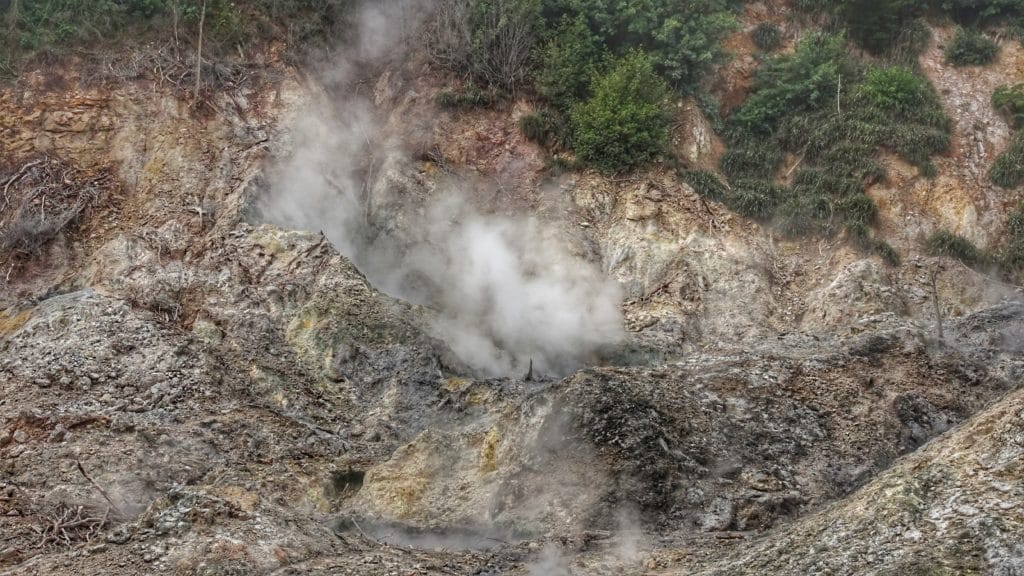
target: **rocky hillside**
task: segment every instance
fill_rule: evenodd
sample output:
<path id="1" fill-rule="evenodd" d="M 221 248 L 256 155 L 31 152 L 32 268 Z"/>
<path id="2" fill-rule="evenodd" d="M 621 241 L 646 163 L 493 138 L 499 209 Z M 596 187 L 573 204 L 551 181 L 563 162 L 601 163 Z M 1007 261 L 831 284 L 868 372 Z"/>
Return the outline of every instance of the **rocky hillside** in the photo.
<path id="1" fill-rule="evenodd" d="M 913 3 L 882 3 L 875 23 L 858 3 L 659 1 L 621 15 L 603 2 L 419 2 L 107 2 L 0 2 L 6 30 L 0 53 L 0 560 L 0 574 L 510 574 L 1024 574 L 1024 312 L 1020 284 L 1024 258 L 1022 57 L 1014 2 L 916 11 Z M 533 46 L 493 61 L 495 47 Z"/>

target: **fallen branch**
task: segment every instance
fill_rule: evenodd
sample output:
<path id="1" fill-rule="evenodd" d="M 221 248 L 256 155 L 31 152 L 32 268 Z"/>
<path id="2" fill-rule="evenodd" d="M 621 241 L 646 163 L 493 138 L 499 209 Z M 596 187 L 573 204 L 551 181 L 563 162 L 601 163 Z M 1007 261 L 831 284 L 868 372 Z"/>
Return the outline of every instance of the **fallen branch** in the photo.
<path id="1" fill-rule="evenodd" d="M 36 547 L 41 548 L 51 543 L 62 543 L 69 546 L 74 542 L 80 540 L 89 541 L 100 533 L 100 532 L 109 522 L 110 507 L 106 509 L 102 517 L 85 515 L 87 510 L 83 506 L 69 507 L 61 504 L 53 515 L 47 520 L 47 524 L 40 528 L 33 527 L 34 531 L 42 537 Z"/>
<path id="2" fill-rule="evenodd" d="M 44 161 L 44 159 L 40 159 L 33 161 L 26 164 L 13 176 L 5 183 L 3 191 L 4 201 L 4 205 L 0 207 L 0 211 L 5 210 L 9 203 L 9 197 L 8 195 L 10 186 L 16 181 L 23 177 L 28 170 Z"/>
<path id="3" fill-rule="evenodd" d="M 80 461 L 76 460 L 76 467 L 83 476 L 103 497 L 108 503 L 112 509 L 116 512 L 119 517 L 125 517 L 123 513 L 104 490 L 88 475 Z"/>

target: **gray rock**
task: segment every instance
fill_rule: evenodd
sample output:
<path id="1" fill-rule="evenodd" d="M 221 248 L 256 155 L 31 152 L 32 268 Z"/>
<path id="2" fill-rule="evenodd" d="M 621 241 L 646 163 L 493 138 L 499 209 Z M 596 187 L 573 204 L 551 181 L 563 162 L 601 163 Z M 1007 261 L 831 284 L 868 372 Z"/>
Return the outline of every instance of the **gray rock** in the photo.
<path id="1" fill-rule="evenodd" d="M 735 512 L 735 506 L 730 500 L 723 498 L 715 498 L 711 503 L 707 510 L 700 518 L 700 529 L 705 532 L 720 531 L 728 530 L 733 523 Z"/>

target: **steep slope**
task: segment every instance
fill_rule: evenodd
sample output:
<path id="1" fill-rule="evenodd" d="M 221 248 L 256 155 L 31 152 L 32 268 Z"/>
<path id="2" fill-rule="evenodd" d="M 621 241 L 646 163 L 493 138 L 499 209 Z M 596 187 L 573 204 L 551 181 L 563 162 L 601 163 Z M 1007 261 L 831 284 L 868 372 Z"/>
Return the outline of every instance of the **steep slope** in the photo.
<path id="1" fill-rule="evenodd" d="M 431 67 L 405 28 L 322 70 L 296 70 L 268 51 L 263 77 L 214 93 L 199 107 L 162 76 L 142 72 L 120 83 L 92 81 L 74 62 L 39 69 L 0 89 L 0 240 L 0 574 L 303 574 L 1018 573 L 1022 570 L 1020 470 L 1024 316 L 1019 289 L 949 259 L 923 255 L 920 236 L 946 226 L 984 245 L 997 244 L 1014 192 L 991 187 L 983 174 L 1009 134 L 988 100 L 993 83 L 1019 80 L 1020 47 L 1006 42 L 997 64 L 984 70 L 949 68 L 939 56 L 950 31 L 940 27 L 920 61 L 954 122 L 953 149 L 931 181 L 897 158 L 882 155 L 888 176 L 867 190 L 880 206 L 879 233 L 904 253 L 901 267 L 864 254 L 841 238 L 788 239 L 699 195 L 663 165 L 616 178 L 585 169 L 558 174 L 517 124 L 536 104 L 524 96 L 485 109 L 440 109 L 436 95 L 462 82 Z M 726 107 L 741 103 L 757 63 L 748 34 L 761 20 L 781 21 L 789 8 L 750 4 L 726 46 L 738 53 L 715 81 Z M 676 107 L 675 146 L 691 165 L 712 168 L 721 149 L 697 103 L 687 98 Z M 800 25 L 789 23 L 781 50 L 789 50 Z"/>

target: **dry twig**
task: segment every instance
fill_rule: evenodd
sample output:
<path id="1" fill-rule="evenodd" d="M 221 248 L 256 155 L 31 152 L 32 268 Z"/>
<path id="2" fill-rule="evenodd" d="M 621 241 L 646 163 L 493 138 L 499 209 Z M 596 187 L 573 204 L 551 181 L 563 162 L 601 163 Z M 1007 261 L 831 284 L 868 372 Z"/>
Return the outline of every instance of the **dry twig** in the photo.
<path id="1" fill-rule="evenodd" d="M 61 544 L 68 546 L 77 541 L 89 541 L 98 535 L 109 522 L 109 508 L 105 510 L 102 516 L 95 516 L 82 505 L 70 507 L 60 503 L 55 511 L 47 519 L 45 524 L 41 527 L 32 528 L 41 538 L 36 548 L 40 548 L 52 543 Z"/>

